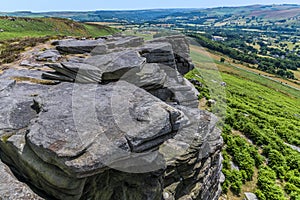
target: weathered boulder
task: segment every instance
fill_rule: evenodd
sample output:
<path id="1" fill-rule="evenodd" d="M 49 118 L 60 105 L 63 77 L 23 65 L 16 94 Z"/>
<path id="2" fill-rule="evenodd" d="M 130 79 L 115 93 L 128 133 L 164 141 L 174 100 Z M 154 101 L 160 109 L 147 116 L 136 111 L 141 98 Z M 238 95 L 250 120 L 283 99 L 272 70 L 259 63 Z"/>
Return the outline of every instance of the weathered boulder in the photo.
<path id="1" fill-rule="evenodd" d="M 137 52 L 129 50 L 120 52 L 116 52 L 103 55 L 98 55 L 90 57 L 86 59 L 81 62 L 64 62 L 60 64 L 56 63 L 47 64 L 45 65 L 55 70 L 55 73 L 48 72 L 43 74 L 43 77 L 46 78 L 65 81 L 85 83 L 97 83 L 105 81 L 110 81 L 119 80 L 127 72 L 131 70 L 136 70 L 140 71 L 145 62 L 145 58 L 141 57 Z"/>
<path id="2" fill-rule="evenodd" d="M 42 92 L 46 86 L 27 84 L 17 85 L 10 89 L 10 95 L 3 98 L 9 100 L 17 95 L 21 95 L 19 100 L 22 107 L 10 108 L 1 111 L 1 115 L 6 116 L 13 121 L 3 125 L 1 129 L 7 131 L 2 135 L 8 138 L 0 144 L 1 150 L 4 154 L 3 160 L 11 165 L 15 165 L 18 172 L 27 178 L 25 179 L 50 196 L 61 199 L 78 199 L 82 196 L 86 177 L 99 174 L 107 170 L 107 166 L 112 166 L 125 170 L 130 167 L 145 166 L 155 170 L 156 165 L 161 168 L 163 164 L 158 152 L 148 153 L 152 149 L 156 149 L 165 141 L 179 128 L 179 124 L 184 121 L 184 113 L 164 103 L 143 90 L 131 84 L 122 81 L 116 84 L 100 85 L 78 85 L 79 97 L 74 96 L 74 84 L 64 83 Z M 30 96 L 31 93 L 37 94 L 38 98 Z M 138 153 L 145 152 L 144 154 L 130 155 L 134 152 Z M 61 102 L 59 110 L 57 107 L 57 102 Z M 150 194 L 158 197 L 158 193 Z M 24 127 L 28 131 L 21 131 Z M 20 119 L 23 124 L 18 124 Z M 94 104 L 90 101 L 94 99 Z M 21 120 L 26 117 L 26 121 Z M 62 190 L 58 194 L 57 190 Z M 21 94 L 20 90 L 25 91 Z"/>
<path id="3" fill-rule="evenodd" d="M 54 165 L 43 162 L 41 158 L 37 156 L 27 143 L 25 135 L 26 135 L 26 131 L 18 131 L 12 133 L 8 138 L 0 143 L 0 146 L 2 153 L 1 159 L 6 163 L 14 167 L 15 172 L 36 191 L 40 195 L 45 197 L 48 199 L 53 199 L 53 197 L 60 199 L 78 199 L 82 196 L 82 192 L 85 181 L 85 179 L 76 179 L 72 177 L 66 175 L 63 171 L 59 169 Z"/>
<path id="4" fill-rule="evenodd" d="M 42 55 L 46 58 L 38 62 L 45 63 L 45 68 L 9 69 L 0 75 L 0 157 L 4 164 L 0 163 L 0 171 L 4 173 L 1 177 L 7 181 L 13 181 L 13 189 L 19 190 L 17 194 L 0 184 L 0 197 L 6 199 L 8 194 L 17 199 L 43 199 L 83 200 L 87 199 L 120 200 L 147 199 L 152 200 L 185 199 L 217 200 L 221 192 L 220 183 L 223 179 L 221 171 L 222 164 L 221 149 L 223 142 L 220 131 L 216 126 L 217 118 L 209 112 L 198 110 L 198 92 L 190 82 L 181 76 L 193 67 L 189 54 L 188 43 L 183 36 L 173 36 L 157 39 L 146 43 L 139 37 L 118 35 L 105 37 L 93 40 L 62 40 L 53 43 L 61 54 L 60 63 L 47 63 L 48 55 Z M 8 168 L 9 166 L 17 178 L 13 177 Z M 25 183 L 18 182 L 19 178 Z"/>
<path id="5" fill-rule="evenodd" d="M 9 69 L 4 71 L 6 72 L 2 74 L 1 73 L 0 80 L 3 81 L 12 80 L 20 78 L 24 78 L 22 77 L 29 79 L 29 78 L 34 79 L 41 79 L 41 76 L 43 72 L 39 70 L 34 70 L 22 69 L 18 70 L 14 69 Z"/>
<path id="6" fill-rule="evenodd" d="M 190 125 L 185 127 L 182 127 L 174 137 L 166 142 L 160 147 L 160 151 L 166 160 L 167 164 L 167 168 L 165 172 L 165 177 L 164 181 L 165 185 L 164 192 L 169 195 L 169 199 L 191 199 L 212 200 L 217 199 L 221 192 L 220 188 L 218 187 L 221 174 L 220 171 L 222 166 L 220 152 L 223 142 L 220 130 L 216 128 L 217 118 L 210 113 L 196 109 L 190 109 L 184 106 L 175 106 L 180 110 L 188 117 Z"/>
<path id="7" fill-rule="evenodd" d="M 100 39 L 96 40 L 79 40 L 69 39 L 67 40 L 61 40 L 54 43 L 52 44 L 57 45 L 56 48 L 60 53 L 65 54 L 77 54 L 90 53 L 93 49 L 97 48 L 101 49 L 97 46 L 101 46 L 105 51 L 106 47 L 104 43 L 104 40 Z"/>
<path id="8" fill-rule="evenodd" d="M 108 40 L 107 44 L 109 49 L 113 49 L 135 47 L 142 45 L 144 42 L 143 38 L 132 36 L 126 36 L 122 35 L 118 37 L 113 37 L 109 39 Z"/>
<path id="9" fill-rule="evenodd" d="M 132 69 L 136 68 L 141 69 L 141 68 L 145 62 L 145 58 L 141 57 L 138 53 L 138 52 L 130 50 L 125 50 L 125 51 L 110 53 L 105 55 L 101 55 L 93 56 L 85 60 L 84 63 L 86 63 L 96 67 L 97 68 L 102 72 L 102 76 L 101 79 L 105 81 L 119 80 L 125 73 Z"/>
<path id="10" fill-rule="evenodd" d="M 44 78 L 59 80 L 72 82 L 77 81 L 75 82 L 88 83 L 94 83 L 101 82 L 101 80 L 102 72 L 97 68 L 91 65 L 82 63 L 68 62 L 64 62 L 60 64 L 58 63 L 49 63 L 45 65 L 52 69 L 56 71 L 55 72 L 51 72 L 43 73 L 43 78 Z"/>
<path id="11" fill-rule="evenodd" d="M 150 63 L 160 63 L 170 67 L 174 69 L 176 68 L 176 65 L 174 53 L 172 47 L 170 43 L 163 42 L 153 43 L 148 42 L 148 43 L 145 44 L 137 49 L 141 55 L 141 56 L 145 57 L 147 62 Z"/>
<path id="12" fill-rule="evenodd" d="M 56 41 L 51 44 L 56 45 L 56 49 L 61 53 L 66 54 L 77 54 L 90 53 L 93 55 L 101 55 L 112 52 L 124 50 L 124 49 L 132 47 L 137 47 L 143 44 L 144 42 L 143 38 L 132 36 L 119 35 L 121 36 L 113 37 L 100 38 L 95 40 L 77 40 L 71 39 Z"/>
<path id="13" fill-rule="evenodd" d="M 174 35 L 170 36 L 157 38 L 148 42 L 152 43 L 163 42 L 167 42 L 171 44 L 174 53 L 176 65 L 179 72 L 179 73 L 183 75 L 190 71 L 194 68 L 194 66 L 190 57 L 190 53 L 188 40 L 183 36 L 181 35 Z"/>
<path id="14" fill-rule="evenodd" d="M 42 110 L 37 120 L 30 126 L 30 130 L 27 136 L 28 143 L 37 154 L 46 162 L 56 162 L 58 167 L 64 170 L 69 174 L 80 177 L 103 170 L 105 164 L 109 164 L 115 160 L 123 159 L 126 155 L 126 151 L 131 152 L 141 152 L 158 147 L 164 137 L 168 138 L 170 133 L 177 130 L 176 124 L 180 123 L 183 113 L 164 103 L 143 90 L 136 87 L 128 83 L 120 81 L 116 84 L 98 85 L 78 85 L 74 92 L 73 84 L 67 83 L 61 84 L 52 91 L 45 95 L 35 100 L 39 105 L 43 105 Z M 78 157 L 68 162 L 70 166 L 66 165 L 65 162 L 68 157 L 71 158 Z M 61 102 L 60 107 L 64 109 L 57 110 L 57 102 Z M 80 90 L 79 97 L 75 96 L 76 90 Z M 124 154 L 117 155 L 120 150 L 125 151 Z M 106 157 L 111 160 L 104 161 L 100 160 Z M 78 167 L 80 161 L 83 165 Z M 73 166 L 73 162 L 78 164 Z M 85 116 L 83 120 L 81 116 Z"/>
<path id="15" fill-rule="evenodd" d="M 198 101 L 198 97 L 199 93 L 194 87 L 187 79 L 183 78 L 182 81 L 179 81 L 175 79 L 170 79 L 168 80 L 170 81 L 166 82 L 165 87 L 172 91 L 173 93 L 173 100 L 179 104 L 180 105 L 182 105 L 194 108 L 198 108 L 199 103 Z"/>
<path id="16" fill-rule="evenodd" d="M 162 64 L 152 63 L 147 64 L 143 65 L 141 69 L 137 68 L 131 70 L 124 74 L 120 79 L 130 83 L 131 83 L 148 91 L 151 90 L 158 89 L 163 87 L 166 81 L 167 77 L 167 75 L 163 69 Z"/>

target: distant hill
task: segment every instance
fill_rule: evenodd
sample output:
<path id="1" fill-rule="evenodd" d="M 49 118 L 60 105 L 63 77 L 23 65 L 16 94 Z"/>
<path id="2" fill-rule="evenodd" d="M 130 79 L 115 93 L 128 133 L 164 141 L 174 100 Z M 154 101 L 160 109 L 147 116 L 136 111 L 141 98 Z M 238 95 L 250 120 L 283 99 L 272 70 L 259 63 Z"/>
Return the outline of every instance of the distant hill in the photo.
<path id="1" fill-rule="evenodd" d="M 254 16 L 269 19 L 277 19 L 292 18 L 299 17 L 300 15 L 300 7 L 290 7 L 283 9 L 276 9 L 276 7 L 273 8 L 275 9 L 265 10 L 260 10 L 256 11 L 256 10 L 250 13 L 250 16 Z"/>
<path id="2" fill-rule="evenodd" d="M 69 36 L 79 36 L 88 37 L 93 36 L 93 37 L 115 33 L 116 31 L 115 29 L 105 26 L 89 24 L 82 23 L 73 21 L 69 19 L 55 18 L 33 18 L 17 17 L 8 16 L 4 17 L 0 17 L 0 39 L 7 39 L 27 37 L 31 37 L 52 36 L 56 35 Z M 27 13 L 30 14 L 30 12 Z"/>
<path id="3" fill-rule="evenodd" d="M 295 17 L 300 16 L 299 8 L 300 10 L 300 5 L 294 4 L 284 4 L 280 5 L 255 5 L 236 7 L 223 7 L 207 9 L 205 10 L 216 14 L 222 15 L 226 15 L 230 14 L 232 15 L 249 17 L 250 16 L 254 16 L 264 18 L 268 18 L 277 19 Z M 282 15 L 286 13 L 290 13 L 287 15 Z M 271 15 L 274 14 L 275 12 L 275 15 Z"/>
<path id="4" fill-rule="evenodd" d="M 221 21 L 230 16 L 240 17 L 242 16 L 246 17 L 250 17 L 254 16 L 259 18 L 276 20 L 283 19 L 295 18 L 300 17 L 300 5 L 294 4 L 283 4 L 281 5 L 255 5 L 236 7 L 222 7 L 203 9 L 163 9 L 137 10 L 115 11 L 103 11 L 71 12 L 49 12 L 35 13 L 28 11 L 11 12 L 11 13 L 4 12 L 0 12 L 0 15 L 5 16 L 33 17 L 56 17 L 67 18 L 82 22 L 93 21 L 102 21 L 136 23 L 143 23 L 149 21 L 157 21 L 166 20 L 166 18 L 171 17 L 185 18 L 198 16 L 217 17 Z"/>
<path id="5" fill-rule="evenodd" d="M 65 11 L 59 12 L 48 12 L 36 13 L 28 11 L 11 12 L 11 13 L 4 12 L 0 12 L 0 15 L 5 16 L 31 17 L 55 17 L 66 18 L 82 22 L 96 22 L 100 21 L 119 22 L 129 22 L 140 23 L 151 20 L 155 20 L 161 17 L 163 17 L 178 13 L 185 13 L 196 9 L 151 9 L 149 10 L 139 10 L 109 11 L 104 11 L 100 10 L 98 11 L 76 12 L 68 12 L 70 11 L 64 12 Z"/>
<path id="6" fill-rule="evenodd" d="M 295 18 L 300 16 L 300 6 L 298 5 L 283 5 L 279 6 L 273 5 L 271 6 L 265 6 L 260 8 L 262 9 L 258 10 L 253 10 L 250 14 L 250 16 L 254 16 L 259 17 L 270 19 L 280 19 L 287 18 L 285 19 L 291 18 Z"/>

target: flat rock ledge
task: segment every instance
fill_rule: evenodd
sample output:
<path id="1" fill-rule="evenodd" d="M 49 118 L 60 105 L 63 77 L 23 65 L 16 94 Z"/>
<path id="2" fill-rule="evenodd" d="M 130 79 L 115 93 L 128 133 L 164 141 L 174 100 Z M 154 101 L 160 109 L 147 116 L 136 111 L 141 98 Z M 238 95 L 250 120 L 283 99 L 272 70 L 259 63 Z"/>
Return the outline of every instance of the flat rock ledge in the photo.
<path id="1" fill-rule="evenodd" d="M 67 39 L 53 42 L 50 49 L 32 55 L 38 63 L 38 67 L 23 65 L 5 71 L 0 76 L 0 168 L 0 199 L 44 199 L 85 200 L 89 199 L 102 200 L 135 200 L 139 199 L 156 200 L 195 200 L 217 200 L 221 194 L 220 182 L 222 178 L 222 157 L 220 152 L 223 144 L 220 130 L 216 127 L 217 119 L 213 114 L 198 109 L 198 92 L 190 82 L 182 76 L 194 68 L 189 53 L 189 46 L 185 37 L 180 35 L 164 37 L 145 42 L 141 37 L 118 35 L 86 40 Z"/>

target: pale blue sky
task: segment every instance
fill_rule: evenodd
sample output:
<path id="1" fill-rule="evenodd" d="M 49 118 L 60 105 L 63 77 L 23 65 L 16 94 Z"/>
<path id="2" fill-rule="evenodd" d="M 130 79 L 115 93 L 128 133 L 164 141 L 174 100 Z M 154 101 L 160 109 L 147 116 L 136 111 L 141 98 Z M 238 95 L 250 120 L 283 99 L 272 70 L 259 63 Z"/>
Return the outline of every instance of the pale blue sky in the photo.
<path id="1" fill-rule="evenodd" d="M 287 3 L 300 4 L 300 0 L 0 0 L 0 11 L 18 11 L 22 10 L 39 11 L 45 11 L 78 10 L 101 10 L 140 9 L 163 8 L 205 8 L 209 7 L 230 6 L 248 5 L 255 4 L 282 4 Z"/>

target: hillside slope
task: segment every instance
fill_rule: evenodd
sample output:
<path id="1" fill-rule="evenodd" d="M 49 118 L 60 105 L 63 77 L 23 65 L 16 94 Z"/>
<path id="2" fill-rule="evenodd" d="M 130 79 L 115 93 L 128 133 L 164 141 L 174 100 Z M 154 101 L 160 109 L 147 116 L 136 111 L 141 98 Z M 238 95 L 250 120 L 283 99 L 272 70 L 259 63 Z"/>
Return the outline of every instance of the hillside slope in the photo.
<path id="1" fill-rule="evenodd" d="M 88 37 L 93 36 L 93 37 L 111 34 L 116 32 L 116 30 L 105 26 L 94 25 L 90 24 L 86 24 L 73 21 L 68 19 L 54 18 L 34 18 L 4 17 L 0 17 L 0 40 L 7 39 L 27 37 L 31 37 L 52 36 L 56 35 L 69 36 L 79 36 Z"/>
<path id="2" fill-rule="evenodd" d="M 202 96 L 202 102 L 206 102 L 210 99 L 214 100 L 215 104 L 209 105 L 208 103 L 202 107 L 215 113 L 223 117 L 223 136 L 225 144 L 223 151 L 224 162 L 223 163 L 223 172 L 226 178 L 223 184 L 224 199 L 237 200 L 243 200 L 243 192 L 251 192 L 255 193 L 263 200 L 277 200 L 300 199 L 300 193 L 299 177 L 300 161 L 299 149 L 300 141 L 300 125 L 299 121 L 300 107 L 300 93 L 299 91 L 257 74 L 216 60 L 214 55 L 200 47 L 192 46 L 191 51 L 192 58 L 197 68 L 186 76 L 190 79 L 195 79 L 203 83 L 202 87 L 198 87 Z M 226 83 L 224 87 L 220 87 L 219 81 L 222 81 Z"/>

